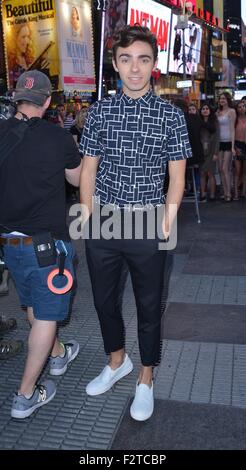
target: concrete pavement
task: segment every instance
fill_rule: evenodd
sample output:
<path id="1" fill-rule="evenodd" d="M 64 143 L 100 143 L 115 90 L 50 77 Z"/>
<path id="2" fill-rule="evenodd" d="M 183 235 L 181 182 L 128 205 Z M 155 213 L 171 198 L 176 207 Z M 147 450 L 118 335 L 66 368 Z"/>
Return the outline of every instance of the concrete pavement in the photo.
<path id="1" fill-rule="evenodd" d="M 179 214 L 178 227 L 178 245 L 173 254 L 173 267 L 170 282 L 168 303 L 164 319 L 163 338 L 163 361 L 155 373 L 155 397 L 167 406 L 168 402 L 201 405 L 220 405 L 237 410 L 246 410 L 246 310 L 246 246 L 245 242 L 246 222 L 246 200 L 230 203 L 214 202 L 200 205 L 202 224 L 197 224 L 194 203 L 183 203 Z M 19 383 L 23 368 L 26 349 L 16 357 L 0 362 L 0 449 L 68 449 L 81 450 L 110 449 L 114 444 L 115 436 L 120 432 L 122 419 L 133 395 L 140 361 L 137 347 L 135 305 L 131 285 L 128 279 L 124 295 L 123 309 L 126 326 L 127 350 L 134 362 L 134 372 L 114 386 L 112 390 L 98 397 L 87 397 L 84 386 L 104 367 L 106 359 L 96 314 L 93 305 L 91 288 L 82 243 L 76 242 L 79 260 L 78 273 L 78 288 L 70 321 L 60 328 L 60 337 L 64 341 L 74 338 L 79 341 L 81 348 L 79 355 L 64 376 L 54 378 L 57 384 L 57 394 L 51 402 L 34 413 L 30 418 L 20 421 L 9 418 L 12 395 Z M 18 318 L 18 329 L 9 333 L 5 338 L 27 339 L 28 327 L 24 315 L 20 310 L 14 287 L 10 281 L 10 295 L 0 298 L 0 313 Z M 226 439 L 226 448 L 235 448 L 235 441 Z M 203 449 L 202 435 L 199 444 Z M 48 367 L 43 374 L 48 377 Z M 175 425 L 172 435 L 175 441 Z"/>

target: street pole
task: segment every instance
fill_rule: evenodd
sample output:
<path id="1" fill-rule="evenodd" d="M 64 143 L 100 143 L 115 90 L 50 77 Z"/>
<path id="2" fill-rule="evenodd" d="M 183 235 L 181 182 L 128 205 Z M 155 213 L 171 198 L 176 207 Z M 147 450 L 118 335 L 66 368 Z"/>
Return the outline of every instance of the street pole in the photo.
<path id="1" fill-rule="evenodd" d="M 182 51 L 183 71 L 183 80 L 186 80 L 187 76 L 186 69 L 186 62 L 187 64 L 186 57 L 186 52 L 185 35 L 185 31 L 188 27 L 188 19 L 190 15 L 191 17 L 192 11 L 192 3 L 186 0 L 181 0 L 181 5 L 183 8 L 182 14 L 178 16 L 177 29 L 181 29 L 182 31 Z M 187 88 L 183 88 L 183 95 L 186 96 L 187 92 Z M 188 12 L 187 14 L 186 12 L 186 7 Z"/>
<path id="2" fill-rule="evenodd" d="M 182 50 L 183 54 L 183 58 L 182 56 L 183 64 L 183 80 L 186 80 L 187 77 L 186 72 L 186 58 L 185 41 L 185 29 L 187 28 L 183 27 L 182 29 L 183 45 L 182 44 L 183 48 Z"/>
<path id="3" fill-rule="evenodd" d="M 187 76 L 186 70 L 186 66 L 187 60 L 186 62 L 185 39 L 185 29 L 189 28 L 188 21 L 189 16 L 191 16 L 192 12 L 192 3 L 185 0 L 181 0 L 181 6 L 183 6 L 183 10 L 182 15 L 178 16 L 177 28 L 182 30 L 182 34 L 183 44 L 182 50 L 183 58 L 182 56 L 183 64 L 183 80 L 186 80 Z M 201 222 L 198 200 L 196 184 L 195 177 L 195 171 L 194 166 L 191 167 L 192 177 L 193 190 L 194 192 L 195 206 L 198 224 L 202 223 Z M 186 97 L 189 92 L 189 88 L 183 88 L 183 97 Z M 186 13 L 186 7 L 188 11 L 188 13 Z"/>
<path id="4" fill-rule="evenodd" d="M 98 3 L 97 10 L 102 10 L 101 25 L 101 34 L 100 49 L 99 68 L 98 89 L 98 100 L 102 99 L 103 91 L 103 66 L 104 48 L 104 44 L 105 26 L 106 6 L 106 0 L 98 0 Z"/>

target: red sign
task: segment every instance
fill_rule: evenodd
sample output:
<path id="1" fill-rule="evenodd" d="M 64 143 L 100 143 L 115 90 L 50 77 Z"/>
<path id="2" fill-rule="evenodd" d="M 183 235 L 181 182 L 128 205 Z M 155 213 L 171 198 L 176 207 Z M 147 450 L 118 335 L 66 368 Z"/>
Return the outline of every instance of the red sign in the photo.
<path id="1" fill-rule="evenodd" d="M 139 24 L 143 26 L 149 27 L 152 33 L 156 35 L 157 39 L 159 45 L 161 50 L 167 50 L 168 43 L 169 23 L 165 21 L 160 18 L 154 18 L 154 16 L 147 12 L 139 11 L 131 8 L 129 24 L 133 26 L 135 24 Z"/>
<path id="2" fill-rule="evenodd" d="M 169 37 L 171 14 L 171 9 L 152 0 L 128 0 L 128 7 L 127 24 L 131 25 L 138 24 L 149 28 L 154 35 L 156 36 L 158 44 L 158 67 L 161 71 L 161 73 L 167 73 L 167 67 L 169 44 Z"/>

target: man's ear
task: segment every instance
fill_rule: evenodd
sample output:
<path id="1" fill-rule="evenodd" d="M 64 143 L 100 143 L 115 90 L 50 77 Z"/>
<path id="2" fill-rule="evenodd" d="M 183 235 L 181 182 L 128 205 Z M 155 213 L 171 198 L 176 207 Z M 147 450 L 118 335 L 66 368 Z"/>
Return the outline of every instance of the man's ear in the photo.
<path id="1" fill-rule="evenodd" d="M 48 109 L 49 106 L 51 101 L 51 97 L 48 97 L 45 102 L 44 104 L 44 108 L 45 110 Z"/>
<path id="2" fill-rule="evenodd" d="M 117 67 L 115 59 L 112 59 L 112 63 L 115 71 L 118 72 L 119 72 L 118 68 Z"/>

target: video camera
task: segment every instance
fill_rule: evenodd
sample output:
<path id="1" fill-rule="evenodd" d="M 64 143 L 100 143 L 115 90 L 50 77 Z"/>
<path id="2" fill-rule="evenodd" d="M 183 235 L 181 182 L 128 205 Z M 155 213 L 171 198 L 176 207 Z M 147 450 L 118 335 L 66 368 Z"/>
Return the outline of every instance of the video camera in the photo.
<path id="1" fill-rule="evenodd" d="M 13 100 L 10 96 L 0 96 L 0 119 L 8 119 L 14 115 L 16 111 L 16 106 Z"/>

